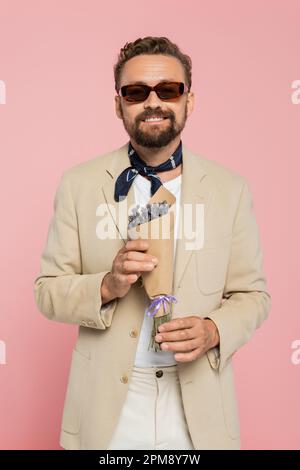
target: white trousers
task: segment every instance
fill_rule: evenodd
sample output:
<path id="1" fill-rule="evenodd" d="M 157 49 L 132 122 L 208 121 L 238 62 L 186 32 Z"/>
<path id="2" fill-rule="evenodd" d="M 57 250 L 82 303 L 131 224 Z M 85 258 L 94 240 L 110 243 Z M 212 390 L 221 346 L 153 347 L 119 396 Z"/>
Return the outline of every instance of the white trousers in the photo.
<path id="1" fill-rule="evenodd" d="M 146 450 L 151 449 L 194 450 L 184 413 L 180 385 L 178 376 L 177 365 L 141 368 L 134 365 L 127 395 L 118 423 L 108 448 L 109 450 L 140 449 Z"/>

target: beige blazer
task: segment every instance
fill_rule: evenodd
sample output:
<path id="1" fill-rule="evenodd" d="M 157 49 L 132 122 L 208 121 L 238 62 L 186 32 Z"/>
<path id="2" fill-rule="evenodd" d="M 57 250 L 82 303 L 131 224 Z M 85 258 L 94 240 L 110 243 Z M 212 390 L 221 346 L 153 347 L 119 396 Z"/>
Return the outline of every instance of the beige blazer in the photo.
<path id="1" fill-rule="evenodd" d="M 52 320 L 79 325 L 78 337 L 73 353 L 62 421 L 60 444 L 67 449 L 107 449 L 126 397 L 147 298 L 141 283 L 137 281 L 126 296 L 111 302 L 106 310 L 101 308 L 100 286 L 103 277 L 110 269 L 114 257 L 126 239 L 126 217 L 122 217 L 122 203 L 115 203 L 113 198 L 115 179 L 130 164 L 127 154 L 128 142 L 119 149 L 84 162 L 65 171 L 62 176 L 54 200 L 54 211 L 41 261 L 40 272 L 34 282 L 35 299 L 40 312 Z M 183 145 L 183 162 L 181 204 L 204 204 L 204 242 L 199 249 L 187 250 L 184 236 L 178 240 L 174 273 L 174 294 L 179 301 L 174 305 L 173 317 L 196 315 L 211 318 L 217 325 L 220 336 L 220 346 L 212 349 L 205 355 L 190 363 L 178 363 L 178 370 L 186 419 L 195 449 L 236 449 L 240 448 L 238 416 L 234 388 L 231 359 L 235 351 L 248 341 L 254 332 L 266 318 L 270 309 L 271 297 L 267 291 L 258 229 L 253 208 L 251 193 L 246 179 L 216 162 L 194 154 Z M 99 238 L 99 225 L 102 207 L 109 207 L 109 221 L 118 228 L 119 237 L 103 239 Z M 126 201 L 133 204 L 132 186 Z"/>

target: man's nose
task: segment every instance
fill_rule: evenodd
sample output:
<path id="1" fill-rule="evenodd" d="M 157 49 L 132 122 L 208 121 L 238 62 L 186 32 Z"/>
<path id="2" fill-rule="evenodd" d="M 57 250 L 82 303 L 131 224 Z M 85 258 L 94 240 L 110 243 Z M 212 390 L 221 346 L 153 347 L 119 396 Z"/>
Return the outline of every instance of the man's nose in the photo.
<path id="1" fill-rule="evenodd" d="M 149 95 L 148 97 L 144 102 L 144 106 L 145 108 L 150 107 L 156 107 L 161 106 L 161 101 L 154 90 L 152 90 Z"/>

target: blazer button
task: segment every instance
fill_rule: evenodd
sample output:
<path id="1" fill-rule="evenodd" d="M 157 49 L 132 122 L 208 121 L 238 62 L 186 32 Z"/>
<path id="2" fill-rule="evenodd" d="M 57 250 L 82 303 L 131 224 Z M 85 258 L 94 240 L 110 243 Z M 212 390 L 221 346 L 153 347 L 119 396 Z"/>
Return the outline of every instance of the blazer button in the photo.
<path id="1" fill-rule="evenodd" d="M 136 329 L 131 329 L 129 334 L 131 334 L 129 335 L 133 338 L 136 338 L 138 334 Z"/>
<path id="2" fill-rule="evenodd" d="M 120 379 L 122 383 L 126 384 L 128 381 L 128 377 L 125 373 Z"/>

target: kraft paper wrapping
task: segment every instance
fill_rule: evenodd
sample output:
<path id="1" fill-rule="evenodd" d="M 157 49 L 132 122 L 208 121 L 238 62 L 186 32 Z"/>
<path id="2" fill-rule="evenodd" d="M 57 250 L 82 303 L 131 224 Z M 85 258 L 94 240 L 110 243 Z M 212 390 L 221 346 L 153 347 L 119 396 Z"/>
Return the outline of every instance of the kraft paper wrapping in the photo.
<path id="1" fill-rule="evenodd" d="M 149 200 L 147 204 L 151 204 L 166 201 L 170 206 L 168 212 L 152 220 L 128 229 L 128 239 L 136 239 L 140 238 L 148 241 L 150 247 L 145 252 L 158 258 L 158 263 L 151 272 L 143 272 L 142 275 L 143 284 L 149 299 L 153 300 L 159 296 L 172 296 L 173 284 L 173 268 L 174 246 L 175 204 L 176 200 L 175 196 L 171 193 L 162 185 Z M 171 319 L 172 313 L 172 302 L 164 302 L 159 305 L 154 317 L 154 326 L 150 343 L 156 350 L 160 349 L 159 343 L 154 342 L 154 337 L 160 324 Z"/>

